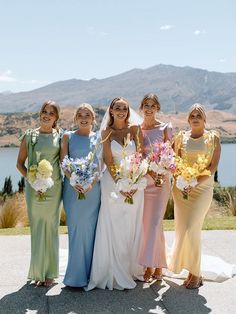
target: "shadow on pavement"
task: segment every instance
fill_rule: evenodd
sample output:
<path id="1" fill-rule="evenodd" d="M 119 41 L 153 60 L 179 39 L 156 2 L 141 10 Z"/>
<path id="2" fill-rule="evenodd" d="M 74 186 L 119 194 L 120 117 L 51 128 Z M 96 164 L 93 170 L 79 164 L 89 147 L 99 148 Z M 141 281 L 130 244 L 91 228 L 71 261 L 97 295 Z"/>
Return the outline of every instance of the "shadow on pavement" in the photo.
<path id="1" fill-rule="evenodd" d="M 9 314 L 21 314 L 29 312 L 40 314 L 51 313 L 63 314 L 66 313 L 135 313 L 167 313 L 163 303 L 156 300 L 156 293 L 149 287 L 145 289 L 144 284 L 139 282 L 135 289 L 122 291 L 114 290 L 113 291 L 96 289 L 88 292 L 86 292 L 82 289 L 78 289 L 63 287 L 59 284 L 52 287 L 50 289 L 42 287 L 36 288 L 28 283 L 16 292 L 6 295 L 0 302 L 0 313 Z M 162 288 L 161 284 L 158 288 Z"/>
<path id="2" fill-rule="evenodd" d="M 143 289 L 143 283 L 138 282 L 136 289 L 120 291 L 116 290 L 111 291 L 107 290 L 96 289 L 86 292 L 81 289 L 74 289 L 65 287 L 61 289 L 60 295 L 50 297 L 50 309 L 49 314 L 52 310 L 59 314 L 66 313 L 135 313 L 151 313 L 150 310 L 155 309 L 160 310 L 152 313 L 167 313 L 161 302 L 157 302 L 155 294 L 151 288 Z"/>
<path id="3" fill-rule="evenodd" d="M 38 314 L 43 314 L 47 313 L 47 297 L 46 295 L 47 289 L 43 287 L 36 287 L 28 282 L 19 290 L 5 296 L 0 300 L 0 313 L 3 314 L 24 314 L 31 311 Z"/>
<path id="4" fill-rule="evenodd" d="M 200 295 L 200 289 L 192 289 L 194 290 L 186 289 L 184 286 L 176 284 L 175 282 L 165 279 L 164 282 L 166 286 L 165 291 L 161 294 L 161 299 L 165 307 L 169 313 L 180 314 L 199 314 L 199 313 L 203 314 L 207 314 L 213 311 L 206 306 L 207 301 L 204 296 Z M 158 289 L 157 285 L 153 285 L 152 288 L 157 293 L 156 289 Z"/>

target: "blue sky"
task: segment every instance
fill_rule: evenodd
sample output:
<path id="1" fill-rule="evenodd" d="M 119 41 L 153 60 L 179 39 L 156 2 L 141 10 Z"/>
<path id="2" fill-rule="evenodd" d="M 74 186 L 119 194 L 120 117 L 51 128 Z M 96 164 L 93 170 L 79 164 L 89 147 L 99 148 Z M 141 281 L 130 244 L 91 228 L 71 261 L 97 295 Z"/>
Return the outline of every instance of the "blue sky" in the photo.
<path id="1" fill-rule="evenodd" d="M 134 68 L 147 68 L 161 63 L 179 66 L 189 66 L 222 72 L 236 72 L 236 0 L 230 0 L 140 0 L 20 0 L 0 0 L 0 92 L 10 90 L 15 92 L 34 89 L 56 81 L 74 78 L 82 79 L 103 78 L 115 75 Z"/>

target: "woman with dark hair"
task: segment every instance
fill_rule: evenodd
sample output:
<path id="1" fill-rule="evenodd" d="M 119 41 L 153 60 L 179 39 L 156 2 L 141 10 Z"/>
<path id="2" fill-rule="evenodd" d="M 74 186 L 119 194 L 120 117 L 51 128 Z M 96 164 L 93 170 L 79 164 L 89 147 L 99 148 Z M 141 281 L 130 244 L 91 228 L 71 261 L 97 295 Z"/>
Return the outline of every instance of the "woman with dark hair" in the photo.
<path id="1" fill-rule="evenodd" d="M 90 281 L 87 290 L 90 290 L 96 287 L 103 289 L 131 289 L 136 286 L 135 279 L 141 267 L 138 264 L 138 253 L 141 229 L 143 204 L 143 191 L 122 192 L 117 192 L 116 182 L 117 180 L 112 170 L 114 164 L 119 164 L 120 160 L 124 158 L 124 154 L 128 156 L 138 151 L 142 152 L 142 136 L 140 128 L 136 125 L 132 125 L 134 113 L 129 106 L 128 101 L 121 97 L 117 97 L 112 101 L 104 117 L 101 127 L 103 143 L 103 159 L 106 166 L 106 169 L 101 179 L 101 204 L 96 233 L 94 251 Z M 128 204 L 124 202 L 125 198 L 130 198 L 133 197 L 133 204 Z"/>
<path id="2" fill-rule="evenodd" d="M 206 215 L 212 201 L 213 193 L 214 174 L 217 168 L 220 157 L 221 150 L 220 145 L 219 135 L 216 131 L 212 130 L 207 131 L 205 128 L 206 118 L 205 108 L 200 104 L 194 104 L 190 109 L 188 116 L 188 121 L 191 129 L 187 131 L 180 131 L 175 138 L 174 142 L 174 146 L 176 154 L 184 159 L 191 166 L 195 163 L 199 155 L 203 155 L 207 159 L 206 169 L 210 171 L 211 176 L 197 176 L 197 184 L 195 187 L 187 186 L 182 192 L 174 183 L 173 190 L 175 221 L 175 238 L 173 248 L 172 256 L 169 267 L 171 271 L 178 273 L 185 269 L 189 272 L 187 279 L 184 282 L 185 287 L 189 289 L 194 289 L 198 288 L 203 284 L 200 267 L 201 263 L 201 229 Z"/>
<path id="3" fill-rule="evenodd" d="M 20 172 L 26 179 L 26 200 L 31 232 L 31 260 L 28 278 L 34 281 L 37 286 L 50 286 L 58 276 L 59 248 L 59 240 L 58 231 L 60 215 L 61 191 L 62 187 L 60 167 L 59 163 L 60 143 L 61 134 L 57 126 L 57 122 L 59 118 L 59 106 L 53 101 L 46 101 L 43 105 L 40 111 L 40 127 L 36 129 L 28 129 L 22 137 L 20 148 L 17 161 L 17 167 Z M 50 163 L 52 167 L 52 174 L 53 186 L 44 193 L 44 199 L 42 200 L 39 195 L 31 186 L 27 180 L 29 174 L 29 170 L 32 165 L 37 165 L 39 161 L 44 159 Z M 28 167 L 25 166 L 26 159 L 28 159 Z"/>
<path id="4" fill-rule="evenodd" d="M 147 178 L 148 184 L 144 193 L 144 201 L 143 222 L 139 263 L 145 267 L 144 281 L 149 282 L 153 279 L 162 280 L 162 268 L 167 268 L 165 248 L 165 240 L 163 226 L 163 218 L 165 213 L 168 200 L 170 193 L 170 178 L 168 174 L 161 176 L 156 174 L 152 171 L 148 171 Z M 155 151 L 155 144 L 171 141 L 172 135 L 172 128 L 170 124 L 161 122 L 157 118 L 157 114 L 160 109 L 160 103 L 157 96 L 154 94 L 146 94 L 142 100 L 139 108 L 143 115 L 144 119 L 141 126 L 144 139 L 144 156 L 146 156 L 150 153 L 151 149 Z M 157 182 L 161 183 L 163 184 L 157 184 Z"/>

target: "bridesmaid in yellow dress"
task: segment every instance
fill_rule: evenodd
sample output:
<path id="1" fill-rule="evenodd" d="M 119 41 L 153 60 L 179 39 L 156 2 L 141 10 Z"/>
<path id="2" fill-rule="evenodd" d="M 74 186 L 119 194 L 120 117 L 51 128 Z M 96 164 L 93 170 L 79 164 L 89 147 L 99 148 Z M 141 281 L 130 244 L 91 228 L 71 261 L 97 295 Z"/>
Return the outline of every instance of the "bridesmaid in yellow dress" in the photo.
<path id="1" fill-rule="evenodd" d="M 40 160 L 45 159 L 50 162 L 53 168 L 52 177 L 54 185 L 45 192 L 46 200 L 39 200 L 36 192 L 26 180 L 26 187 L 25 194 L 30 225 L 31 235 L 31 260 L 28 278 L 35 281 L 36 286 L 50 286 L 58 276 L 59 252 L 59 238 L 58 231 L 60 214 L 61 192 L 62 188 L 61 173 L 59 164 L 60 142 L 61 135 L 59 130 L 56 125 L 59 118 L 59 108 L 54 101 L 46 101 L 43 105 L 40 111 L 40 127 L 36 129 L 28 129 L 23 136 L 18 156 L 17 168 L 26 179 L 29 167 L 37 163 L 38 155 Z M 25 166 L 26 158 L 28 166 Z"/>
<path id="2" fill-rule="evenodd" d="M 196 161 L 198 154 L 202 154 L 207 155 L 208 159 L 207 169 L 211 172 L 211 176 L 200 176 L 197 178 L 198 184 L 194 188 L 188 187 L 183 192 L 177 188 L 174 183 L 173 190 L 175 221 L 175 237 L 172 254 L 169 267 L 172 272 L 179 273 L 183 269 L 189 270 L 189 274 L 184 283 L 185 287 L 189 289 L 194 289 L 198 288 L 203 284 L 202 280 L 200 267 L 201 263 L 201 229 L 206 215 L 212 201 L 213 193 L 214 174 L 217 168 L 220 157 L 221 150 L 220 145 L 219 136 L 217 132 L 213 130 L 205 130 L 206 116 L 204 107 L 200 104 L 194 104 L 190 109 L 188 116 L 188 120 L 190 127 L 190 131 L 180 131 L 175 138 L 174 142 L 174 146 L 176 154 L 186 159 L 191 166 Z M 183 194 L 188 194 L 188 198 L 184 199 Z"/>

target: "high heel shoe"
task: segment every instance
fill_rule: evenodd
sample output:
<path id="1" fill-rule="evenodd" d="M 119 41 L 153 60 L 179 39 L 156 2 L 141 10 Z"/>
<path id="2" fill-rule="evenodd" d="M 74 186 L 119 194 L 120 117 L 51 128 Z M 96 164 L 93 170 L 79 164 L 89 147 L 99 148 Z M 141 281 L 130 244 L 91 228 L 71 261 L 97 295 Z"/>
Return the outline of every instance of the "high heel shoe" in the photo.
<path id="1" fill-rule="evenodd" d="M 150 270 L 146 270 L 144 275 L 143 276 L 144 281 L 147 283 L 148 283 L 152 282 L 153 278 L 152 280 L 152 272 Z"/>
<path id="2" fill-rule="evenodd" d="M 191 282 L 192 274 L 189 274 L 187 278 L 184 280 L 183 285 L 184 286 L 186 286 L 187 285 L 190 280 Z"/>
<path id="3" fill-rule="evenodd" d="M 202 285 L 203 287 L 203 279 L 201 275 L 198 279 L 199 280 L 192 280 L 191 282 L 191 280 L 186 284 L 186 288 L 189 289 L 197 289 L 201 287 Z"/>
<path id="4" fill-rule="evenodd" d="M 154 274 L 153 273 L 152 278 L 158 281 L 162 281 L 163 278 L 162 275 L 158 274 Z"/>

